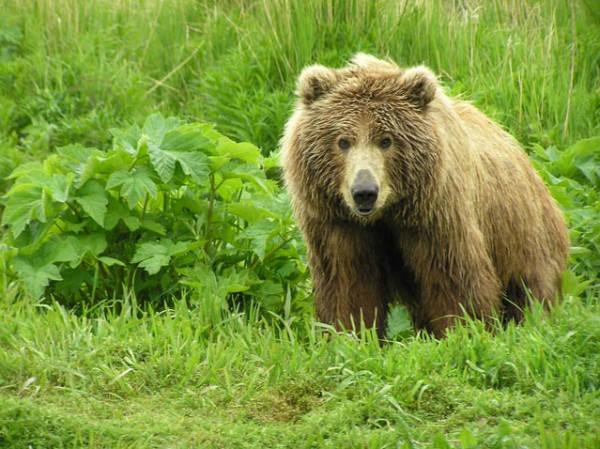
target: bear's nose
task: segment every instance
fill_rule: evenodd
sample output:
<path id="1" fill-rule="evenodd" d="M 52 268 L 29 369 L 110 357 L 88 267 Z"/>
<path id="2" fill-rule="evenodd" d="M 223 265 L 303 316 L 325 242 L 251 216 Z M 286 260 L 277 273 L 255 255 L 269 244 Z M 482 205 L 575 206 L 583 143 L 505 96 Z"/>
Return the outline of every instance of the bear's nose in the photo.
<path id="1" fill-rule="evenodd" d="M 367 170 L 360 170 L 357 175 L 353 184 L 352 183 L 351 192 L 352 196 L 360 213 L 369 213 L 373 208 L 378 196 L 379 188 L 372 174 Z"/>

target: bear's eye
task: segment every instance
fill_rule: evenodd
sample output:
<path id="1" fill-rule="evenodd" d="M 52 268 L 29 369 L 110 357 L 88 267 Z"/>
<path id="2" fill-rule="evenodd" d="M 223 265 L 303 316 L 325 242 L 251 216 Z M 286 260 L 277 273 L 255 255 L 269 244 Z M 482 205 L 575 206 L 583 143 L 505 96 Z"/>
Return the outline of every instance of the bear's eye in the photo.
<path id="1" fill-rule="evenodd" d="M 348 150 L 350 148 L 351 144 L 351 143 L 348 139 L 344 138 L 340 138 L 338 141 L 338 145 L 340 149 L 344 150 Z"/>
<path id="2" fill-rule="evenodd" d="M 380 148 L 385 149 L 389 148 L 392 144 L 392 139 L 389 137 L 385 137 L 381 139 L 379 143 Z"/>

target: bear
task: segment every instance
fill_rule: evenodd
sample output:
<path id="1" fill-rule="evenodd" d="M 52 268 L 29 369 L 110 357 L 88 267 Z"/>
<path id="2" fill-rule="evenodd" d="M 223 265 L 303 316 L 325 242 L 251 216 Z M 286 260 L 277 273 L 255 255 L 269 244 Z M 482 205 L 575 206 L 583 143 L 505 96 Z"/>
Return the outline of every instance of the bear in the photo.
<path id="1" fill-rule="evenodd" d="M 562 213 L 516 139 L 469 102 L 448 96 L 432 71 L 424 66 L 402 68 L 393 62 L 359 52 L 345 67 L 335 69 L 316 64 L 304 68 L 298 79 L 296 107 L 286 124 L 280 144 L 283 176 L 296 220 L 306 242 L 318 320 L 341 329 L 356 329 L 358 325 L 376 328 L 381 339 L 384 335 L 386 314 L 390 304 L 398 299 L 407 307 L 415 328 L 442 338 L 465 313 L 489 326 L 495 321 L 522 320 L 524 308 L 534 299 L 549 305 L 561 297 L 561 278 L 567 262 L 569 243 L 567 229 Z"/>

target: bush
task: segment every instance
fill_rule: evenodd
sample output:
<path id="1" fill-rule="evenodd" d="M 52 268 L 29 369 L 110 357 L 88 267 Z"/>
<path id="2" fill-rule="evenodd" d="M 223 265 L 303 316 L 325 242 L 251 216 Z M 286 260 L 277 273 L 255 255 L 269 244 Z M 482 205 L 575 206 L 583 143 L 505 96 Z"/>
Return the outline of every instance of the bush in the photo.
<path id="1" fill-rule="evenodd" d="M 278 183 L 265 175 L 266 170 L 277 166 L 276 158 L 262 156 L 258 148 L 248 143 L 235 143 L 204 123 L 183 124 L 176 118 L 165 118 L 158 114 L 148 117 L 143 125 L 112 131 L 114 147 L 106 152 L 76 144 L 62 147 L 42 162 L 29 162 L 17 168 L 9 177 L 15 182 L 4 197 L 5 207 L 1 223 L 9 227 L 3 238 L 4 267 L 9 259 L 16 277 L 28 293 L 36 298 L 50 296 L 68 305 L 119 297 L 131 291 L 140 300 L 157 303 L 187 290 L 196 301 L 212 300 L 220 307 L 256 301 L 265 310 L 289 313 L 291 305 L 305 306 L 307 272 L 304 260 L 304 248 L 285 197 Z"/>
<path id="2" fill-rule="evenodd" d="M 600 270 L 600 207 L 600 136 L 581 140 L 561 151 L 552 146 L 545 149 L 536 144 L 533 148 L 537 170 L 544 178 L 554 198 L 558 201 L 567 219 L 571 237 L 571 269 L 565 275 L 563 285 L 565 292 L 576 295 L 586 292 L 589 298 L 598 293 L 598 285 L 595 281 Z"/>

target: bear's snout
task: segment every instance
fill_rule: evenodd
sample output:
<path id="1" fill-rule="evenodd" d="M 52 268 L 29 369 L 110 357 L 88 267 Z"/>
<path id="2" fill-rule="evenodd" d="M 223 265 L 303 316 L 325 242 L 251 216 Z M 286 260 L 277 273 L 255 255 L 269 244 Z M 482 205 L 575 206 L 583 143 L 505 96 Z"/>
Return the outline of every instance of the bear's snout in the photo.
<path id="1" fill-rule="evenodd" d="M 362 214 L 368 214 L 372 211 L 378 196 L 379 188 L 373 175 L 369 170 L 363 169 L 358 171 L 358 173 L 351 187 L 351 193 L 359 213 Z"/>

